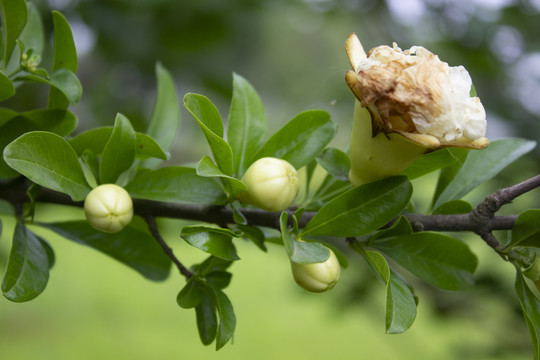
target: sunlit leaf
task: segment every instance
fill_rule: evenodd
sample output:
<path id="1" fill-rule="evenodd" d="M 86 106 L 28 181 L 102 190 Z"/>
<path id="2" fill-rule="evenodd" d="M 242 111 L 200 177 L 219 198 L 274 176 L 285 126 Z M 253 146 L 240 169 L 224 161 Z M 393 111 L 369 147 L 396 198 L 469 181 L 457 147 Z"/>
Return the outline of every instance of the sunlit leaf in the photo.
<path id="1" fill-rule="evenodd" d="M 237 234 L 227 229 L 213 227 L 201 225 L 195 225 L 191 226 L 186 226 L 182 229 L 181 236 L 187 243 L 203 251 L 222 259 L 230 261 L 239 259 L 232 241 L 232 237 L 237 237 Z"/>
<path id="2" fill-rule="evenodd" d="M 106 144 L 101 156 L 100 167 L 100 180 L 102 184 L 115 183 L 120 175 L 125 171 L 129 169 L 134 161 L 135 153 L 136 136 L 131 124 L 127 118 L 121 114 L 117 114 L 115 121 L 115 125 L 112 133 Z"/>
<path id="3" fill-rule="evenodd" d="M 2 34 L 3 38 L 2 45 L 4 65 L 4 69 L 9 60 L 16 43 L 16 41 L 27 22 L 27 6 L 25 0 L 2 0 L 0 3 L 0 7 L 2 15 Z"/>

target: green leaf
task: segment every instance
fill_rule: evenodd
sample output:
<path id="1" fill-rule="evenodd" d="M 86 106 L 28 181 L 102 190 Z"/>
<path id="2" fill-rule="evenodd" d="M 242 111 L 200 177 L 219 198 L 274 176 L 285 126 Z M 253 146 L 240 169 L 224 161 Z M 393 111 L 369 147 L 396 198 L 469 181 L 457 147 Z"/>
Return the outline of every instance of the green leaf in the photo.
<path id="1" fill-rule="evenodd" d="M 36 131 L 24 134 L 8 145 L 4 150 L 4 159 L 9 166 L 39 185 L 61 192 L 68 194 L 74 201 L 83 201 L 90 189 L 85 179 L 81 166 L 75 153 L 68 143 L 61 137 L 55 134 L 47 132 Z"/>
<path id="2" fill-rule="evenodd" d="M 14 95 L 15 93 L 15 88 L 13 84 L 9 78 L 1 72 L 0 73 L 0 101 L 4 100 Z"/>
<path id="3" fill-rule="evenodd" d="M 399 264 L 420 278 L 433 285 L 446 290 L 459 290 L 468 288 L 474 285 L 474 279 L 473 275 L 478 263 L 477 259 L 466 244 L 459 240 L 444 234 L 432 232 L 421 232 L 408 235 L 375 240 L 371 245 L 384 252 Z"/>
<path id="4" fill-rule="evenodd" d="M 85 149 L 90 149 L 96 154 L 102 154 L 105 147 L 113 131 L 113 127 L 107 126 L 109 127 L 100 127 L 88 130 L 77 135 L 69 141 L 71 145 L 79 157 Z M 164 160 L 168 160 L 169 154 L 165 152 L 153 138 L 143 133 L 136 132 L 135 156 L 144 158 L 147 157 L 153 157 Z"/>
<path id="5" fill-rule="evenodd" d="M 234 165 L 234 171 L 237 177 L 241 178 L 251 162 L 250 161 L 253 154 L 259 149 L 263 142 L 263 138 L 267 130 L 267 121 L 264 109 L 263 103 L 256 91 L 249 82 L 238 74 L 233 74 L 233 92 L 228 121 L 227 134 L 228 141 L 232 150 Z"/>
<path id="6" fill-rule="evenodd" d="M 345 181 L 349 181 L 348 177 L 350 169 L 350 159 L 348 155 L 344 152 L 340 150 L 333 148 L 327 148 L 317 157 L 317 161 L 329 174 L 338 179 Z"/>
<path id="7" fill-rule="evenodd" d="M 216 343 L 216 350 L 218 350 L 224 346 L 230 339 L 233 336 L 236 324 L 236 319 L 232 304 L 224 292 L 212 284 L 207 282 L 208 292 L 211 300 L 219 315 L 219 325 L 217 330 Z"/>
<path id="8" fill-rule="evenodd" d="M 201 301 L 195 308 L 196 314 L 196 318 L 198 330 L 201 341 L 204 345 L 208 345 L 212 343 L 216 337 L 217 333 L 218 326 L 218 322 L 215 309 L 208 295 L 204 295 L 206 296 L 202 296 Z"/>
<path id="9" fill-rule="evenodd" d="M 318 209 L 326 203 L 331 200 L 347 191 L 352 189 L 353 187 L 349 181 L 345 181 L 337 179 L 333 175 L 328 174 L 318 188 L 315 193 L 311 198 L 309 202 L 305 205 L 306 209 Z"/>
<path id="10" fill-rule="evenodd" d="M 78 68 L 76 48 L 71 29 L 69 24 L 65 17 L 58 11 L 52 11 L 52 16 L 54 28 L 54 58 L 51 70 L 56 71 L 63 68 L 69 70 L 71 73 L 76 74 Z M 74 98 L 68 99 L 69 97 L 56 87 L 52 87 L 49 93 L 48 108 L 55 108 L 66 109 L 69 105 L 70 102 L 76 104 L 78 100 L 74 102 Z"/>
<path id="11" fill-rule="evenodd" d="M 227 176 L 233 176 L 233 156 L 232 151 L 228 143 L 222 138 L 223 134 L 223 124 L 217 108 L 212 104 L 208 98 L 197 94 L 189 93 L 184 96 L 184 106 L 193 116 L 201 128 L 207 140 L 212 152 L 215 161 L 220 170 Z"/>
<path id="12" fill-rule="evenodd" d="M 49 269 L 51 265 L 49 261 L 50 255 L 47 250 L 43 247 L 43 243 L 30 231 L 26 227 L 23 222 L 19 220 L 15 228 L 12 246 L 2 283 L 2 290 L 5 297 L 10 300 L 16 302 L 21 302 L 28 301 L 33 299 L 43 292 L 47 284 L 49 276 Z"/>
<path id="13" fill-rule="evenodd" d="M 198 163 L 196 171 L 198 176 L 205 177 L 220 177 L 224 183 L 228 193 L 233 197 L 243 192 L 247 191 L 246 185 L 241 181 L 233 177 L 225 175 L 214 163 L 208 156 L 204 156 Z"/>
<path id="14" fill-rule="evenodd" d="M 16 77 L 13 81 L 24 81 L 44 83 L 50 85 L 58 90 L 66 97 L 70 104 L 77 105 L 82 95 L 82 86 L 78 78 L 72 71 L 65 68 L 61 68 L 50 74 L 49 78 L 34 74 L 29 74 Z"/>
<path id="15" fill-rule="evenodd" d="M 251 160 L 254 161 L 263 157 L 276 157 L 288 161 L 297 169 L 307 164 L 317 156 L 326 146 L 334 136 L 337 129 L 337 125 L 331 121 L 330 115 L 326 112 L 322 110 L 309 110 L 299 114 L 278 131 L 264 144 L 262 148 Z"/>
<path id="16" fill-rule="evenodd" d="M 327 247 L 317 242 L 308 242 L 297 240 L 288 230 L 288 216 L 287 212 L 282 212 L 280 219 L 280 224 L 282 240 L 290 260 L 296 263 L 303 264 L 320 263 L 325 261 L 330 257 L 330 253 Z"/>
<path id="17" fill-rule="evenodd" d="M 540 357 L 540 302 L 535 295 L 529 288 L 525 281 L 525 279 L 518 268 L 515 285 L 515 288 L 520 301 L 521 306 L 531 337 L 534 353 L 534 359 L 538 360 Z"/>
<path id="18" fill-rule="evenodd" d="M 46 240 L 39 236 L 35 234 L 34 234 L 37 239 L 38 239 L 46 254 L 48 259 L 49 269 L 53 268 L 54 265 L 56 261 L 56 259 L 54 251 L 51 246 Z"/>
<path id="19" fill-rule="evenodd" d="M 99 179 L 99 161 L 97 156 L 91 149 L 86 149 L 83 153 L 81 157 L 84 165 L 86 165 L 82 167 L 86 179 L 89 185 L 93 188 L 97 187 L 98 185 L 97 179 Z"/>
<path id="20" fill-rule="evenodd" d="M 157 170 L 150 170 L 137 174 L 125 188 L 130 194 L 134 198 L 179 203 L 206 204 L 223 204 L 227 201 L 225 194 L 217 182 L 213 179 L 200 177 L 196 175 L 195 169 L 186 167 L 165 167 Z"/>
<path id="21" fill-rule="evenodd" d="M 115 183 L 120 175 L 131 167 L 134 160 L 135 152 L 135 133 L 128 119 L 121 114 L 117 114 L 113 131 L 102 153 L 100 165 L 100 180 L 102 184 Z"/>
<path id="22" fill-rule="evenodd" d="M 443 204 L 442 204 L 436 209 L 431 213 L 434 215 L 439 214 L 443 215 L 454 214 L 463 214 L 471 212 L 473 210 L 472 206 L 469 202 L 462 200 L 452 200 Z"/>
<path id="23" fill-rule="evenodd" d="M 179 306 L 185 309 L 197 307 L 200 304 L 204 295 L 204 287 L 201 282 L 196 279 L 192 277 L 188 281 L 184 287 L 177 296 L 177 302 Z"/>
<path id="24" fill-rule="evenodd" d="M 200 225 L 196 225 L 192 226 L 186 226 L 183 228 L 180 236 L 189 244 L 203 251 L 225 260 L 231 261 L 239 259 L 232 241 L 232 237 L 237 237 L 237 234 L 227 229 L 213 227 Z"/>
<path id="25" fill-rule="evenodd" d="M 253 226 L 249 226 L 245 224 L 236 224 L 235 227 L 243 233 L 243 238 L 251 241 L 260 249 L 265 252 L 267 252 L 267 248 L 265 244 L 265 235 L 263 231 L 257 227 Z"/>
<path id="26" fill-rule="evenodd" d="M 2 43 L 4 66 L 4 70 L 8 62 L 16 44 L 16 41 L 27 22 L 27 6 L 25 0 L 2 0 L 0 3 L 0 7 L 2 14 Z"/>
<path id="27" fill-rule="evenodd" d="M 170 73 L 158 62 L 155 69 L 157 81 L 157 94 L 152 116 L 147 132 L 148 135 L 156 140 L 160 147 L 166 151 L 170 149 L 174 141 L 180 122 L 180 109 L 174 81 Z M 142 166 L 151 168 L 160 161 L 153 159 L 144 161 Z"/>
<path id="28" fill-rule="evenodd" d="M 423 155 L 405 170 L 402 174 L 408 177 L 410 180 L 415 179 L 442 168 L 444 168 L 453 164 L 458 160 L 448 148 L 446 148 L 431 152 Z"/>
<path id="29" fill-rule="evenodd" d="M 29 2 L 27 4 L 27 20 L 26 24 L 24 28 L 20 34 L 17 40 L 21 42 L 24 46 L 25 53 L 31 49 L 33 54 L 42 54 L 44 45 L 44 30 L 43 25 L 39 11 L 33 3 Z"/>
<path id="30" fill-rule="evenodd" d="M 205 276 L 205 280 L 206 280 L 214 286 L 220 289 L 223 289 L 227 287 L 230 283 L 232 279 L 232 275 L 230 272 L 224 271 L 213 271 L 211 272 Z"/>
<path id="31" fill-rule="evenodd" d="M 139 273 L 146 278 L 153 281 L 161 281 L 166 279 L 169 274 L 171 262 L 157 242 L 148 232 L 142 230 L 144 225 L 141 219 L 135 217 L 131 223 L 119 232 L 114 234 L 99 232 L 90 225 L 86 220 L 51 223 L 40 223 L 39 225 L 49 229 L 70 240 L 80 244 L 90 247 L 103 253 L 128 266 Z"/>
<path id="32" fill-rule="evenodd" d="M 370 238 L 371 241 L 378 239 L 400 236 L 405 235 L 409 235 L 413 233 L 412 227 L 406 217 L 400 216 L 396 222 L 394 222 L 390 228 L 385 229 L 375 232 Z"/>
<path id="33" fill-rule="evenodd" d="M 450 183 L 456 175 L 465 161 L 468 155 L 471 150 L 464 148 L 446 148 L 454 157 L 456 159 L 454 163 L 446 167 L 441 169 L 439 175 L 434 195 L 432 201 L 432 209 L 434 208 L 433 206 L 441 194 L 444 190 Z"/>
<path id="34" fill-rule="evenodd" d="M 480 150 L 470 151 L 465 161 L 453 178 L 440 194 L 433 206 L 435 208 L 450 200 L 459 199 L 467 194 L 480 184 L 492 178 L 508 165 L 523 155 L 529 152 L 536 146 L 536 142 L 522 139 L 504 139 L 493 141 L 485 150 Z"/>
<path id="35" fill-rule="evenodd" d="M 369 233 L 383 226 L 400 213 L 406 206 L 412 194 L 412 187 L 406 177 L 398 176 L 385 179 L 356 187 L 340 195 L 322 207 L 306 226 L 300 236 L 311 235 L 328 235 L 346 237 L 353 237 Z"/>
<path id="36" fill-rule="evenodd" d="M 521 246 L 527 246 L 540 247 L 540 227 L 538 226 L 540 223 L 540 210 L 536 209 L 532 209 L 521 213 L 514 224 L 511 235 L 511 245 L 514 246 L 520 245 Z"/>
<path id="37" fill-rule="evenodd" d="M 379 278 L 386 286 L 386 332 L 391 334 L 404 333 L 413 323 L 417 314 L 415 297 L 405 282 L 391 270 L 383 256 L 375 251 L 361 250 L 360 252 L 365 258 Z"/>

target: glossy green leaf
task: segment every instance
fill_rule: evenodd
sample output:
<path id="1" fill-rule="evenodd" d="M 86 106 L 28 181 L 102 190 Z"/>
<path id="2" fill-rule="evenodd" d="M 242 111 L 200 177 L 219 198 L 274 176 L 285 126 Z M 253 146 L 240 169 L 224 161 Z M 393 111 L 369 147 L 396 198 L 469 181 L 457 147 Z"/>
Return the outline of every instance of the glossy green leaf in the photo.
<path id="1" fill-rule="evenodd" d="M 213 271 L 205 276 L 205 280 L 213 285 L 219 289 L 223 289 L 227 287 L 230 283 L 232 279 L 232 275 L 230 272 L 224 271 Z"/>
<path id="2" fill-rule="evenodd" d="M 4 159 L 8 165 L 34 182 L 42 186 L 61 192 L 68 194 L 74 201 L 82 201 L 90 190 L 85 178 L 76 154 L 64 138 L 52 133 L 37 131 L 24 134 L 8 145 L 4 150 Z"/>
<path id="3" fill-rule="evenodd" d="M 328 174 L 315 192 L 315 193 L 309 200 L 305 206 L 306 209 L 318 209 L 331 200 L 347 191 L 352 189 L 353 187 L 349 181 L 340 180 L 329 174 Z"/>
<path id="4" fill-rule="evenodd" d="M 468 155 L 471 150 L 464 148 L 446 148 L 456 158 L 455 162 L 448 166 L 440 170 L 438 179 L 434 195 L 432 201 L 432 209 L 434 208 L 433 206 L 445 188 L 449 185 L 465 162 Z"/>
<path id="5" fill-rule="evenodd" d="M 29 2 L 27 4 L 27 21 L 25 26 L 19 36 L 17 40 L 24 45 L 24 51 L 32 50 L 32 54 L 42 54 L 44 46 L 45 39 L 44 38 L 44 30 L 43 25 L 39 11 L 33 3 Z M 17 55 L 21 55 L 14 52 L 11 56 Z"/>
<path id="6" fill-rule="evenodd" d="M 516 277 L 515 288 L 520 301 L 521 306 L 531 337 L 534 353 L 534 359 L 536 360 L 540 359 L 540 302 L 533 292 L 529 288 L 520 270 L 518 268 Z"/>
<path id="7" fill-rule="evenodd" d="M 515 246 L 519 245 L 524 246 L 540 247 L 540 210 L 536 209 L 532 209 L 521 213 L 514 224 L 511 235 L 511 245 Z"/>
<path id="8" fill-rule="evenodd" d="M 224 292 L 210 283 L 207 283 L 211 300 L 216 309 L 219 316 L 219 325 L 217 330 L 216 343 L 216 350 L 218 350 L 224 346 L 230 339 L 233 336 L 236 324 L 236 318 L 232 304 Z"/>
<path id="9" fill-rule="evenodd" d="M 17 77 L 13 80 L 44 83 L 50 85 L 58 90 L 66 97 L 70 104 L 77 105 L 82 95 L 82 86 L 78 78 L 72 71 L 65 68 L 61 68 L 50 74 L 49 78 L 33 74 L 29 74 Z"/>
<path id="10" fill-rule="evenodd" d="M 374 231 L 387 223 L 401 212 L 406 206 L 412 194 L 412 187 L 406 177 L 398 176 L 358 186 L 340 195 L 322 207 L 306 226 L 300 237 L 307 235 L 326 235 L 348 237 L 359 236 Z"/>
<path id="11" fill-rule="evenodd" d="M 10 109 L 4 108 L 0 108 L 0 128 L 5 124 L 11 120 L 19 114 L 19 113 Z M 3 131 L 3 128 L 0 132 L 1 135 Z"/>
<path id="12" fill-rule="evenodd" d="M 209 274 L 213 272 L 218 272 L 227 270 L 231 266 L 233 262 L 229 260 L 225 260 L 221 258 L 211 255 L 202 262 L 202 263 L 192 266 L 194 272 L 203 277 L 205 277 Z"/>
<path id="13" fill-rule="evenodd" d="M 466 195 L 477 186 L 493 177 L 510 164 L 523 155 L 529 152 L 536 146 L 536 142 L 522 139 L 504 139 L 493 141 L 485 150 L 480 150 L 470 151 L 465 161 L 450 182 L 440 194 L 433 206 L 435 208 L 450 200 L 458 199 Z"/>
<path id="14" fill-rule="evenodd" d="M 391 227 L 375 232 L 370 238 L 371 242 L 377 239 L 379 239 L 400 236 L 405 235 L 409 235 L 413 233 L 412 227 L 406 217 L 400 216 L 397 221 L 394 222 Z"/>
<path id="15" fill-rule="evenodd" d="M 189 93 L 184 96 L 184 106 L 193 116 L 201 128 L 207 140 L 212 152 L 215 161 L 220 170 L 227 176 L 233 176 L 233 156 L 232 151 L 228 143 L 222 138 L 223 134 L 223 124 L 217 108 L 212 104 L 208 98 L 197 94 Z"/>
<path id="16" fill-rule="evenodd" d="M 268 250 L 265 244 L 265 235 L 263 231 L 259 228 L 254 226 L 249 226 L 245 224 L 236 224 L 235 228 L 243 233 L 243 238 L 251 241 L 260 249 L 265 252 Z"/>
<path id="17" fill-rule="evenodd" d="M 359 251 L 365 258 L 379 278 L 386 286 L 386 332 L 391 334 L 404 333 L 413 323 L 417 314 L 415 297 L 405 282 L 391 270 L 383 256 L 377 252 L 366 250 Z"/>
<path id="18" fill-rule="evenodd" d="M 276 157 L 288 161 L 297 169 L 307 164 L 317 156 L 326 146 L 334 136 L 338 126 L 331 120 L 330 116 L 327 112 L 320 110 L 309 110 L 299 114 L 274 134 L 263 146 L 259 152 L 253 157 L 252 162 L 263 157 Z"/>
<path id="19" fill-rule="evenodd" d="M 291 261 L 302 264 L 320 263 L 326 261 L 330 255 L 329 249 L 320 243 L 316 242 L 308 242 L 299 240 L 288 231 L 288 216 L 287 212 L 282 212 L 280 219 L 280 224 L 282 240 L 288 255 Z"/>
<path id="20" fill-rule="evenodd" d="M 200 225 L 196 225 L 192 226 L 185 226 L 182 230 L 180 236 L 189 244 L 203 251 L 225 260 L 231 261 L 239 259 L 232 241 L 232 237 L 237 237 L 237 234 L 227 229 L 213 227 Z"/>
<path id="21" fill-rule="evenodd" d="M 81 156 L 84 165 L 82 168 L 86 179 L 89 185 L 93 188 L 97 187 L 98 183 L 97 179 L 99 179 L 99 160 L 97 156 L 93 151 L 89 149 L 85 149 L 85 150 Z"/>
<path id="22" fill-rule="evenodd" d="M 197 307 L 201 303 L 203 295 L 204 287 L 201 282 L 196 279 L 192 277 L 188 281 L 184 287 L 177 296 L 177 302 L 179 306 L 185 309 Z"/>
<path id="23" fill-rule="evenodd" d="M 102 184 L 115 183 L 120 175 L 125 171 L 129 169 L 134 161 L 135 153 L 136 136 L 131 124 L 127 118 L 121 114 L 117 114 L 113 131 L 105 146 L 101 156 L 100 169 L 100 180 Z"/>
<path id="24" fill-rule="evenodd" d="M 238 74 L 233 74 L 233 92 L 228 121 L 227 134 L 228 141 L 232 150 L 234 165 L 234 172 L 239 179 L 249 166 L 252 155 L 259 149 L 263 142 L 263 138 L 267 130 L 267 121 L 264 109 L 263 103 L 256 91 L 249 82 Z"/>
<path id="25" fill-rule="evenodd" d="M 8 299 L 15 302 L 22 302 L 31 300 L 38 296 L 45 288 L 47 284 L 49 276 L 49 269 L 51 265 L 49 261 L 50 255 L 41 242 L 30 230 L 28 230 L 22 221 L 18 221 L 14 233 L 12 246 L 1 287 L 4 296 Z"/>
<path id="26" fill-rule="evenodd" d="M 477 259 L 466 244 L 459 240 L 444 234 L 432 232 L 421 232 L 408 235 L 375 240 L 371 245 L 387 254 L 400 265 L 430 284 L 446 290 L 459 290 L 468 288 L 474 285 L 474 279 L 473 275 L 478 263 Z"/>
<path id="27" fill-rule="evenodd" d="M 52 70 L 55 71 L 64 68 L 71 71 L 75 75 L 78 67 L 76 47 L 71 29 L 69 24 L 65 17 L 58 11 L 52 11 L 52 15 L 54 30 L 54 57 L 52 66 Z M 55 108 L 66 109 L 74 99 L 68 100 L 68 97 L 59 89 L 52 86 L 49 92 L 48 108 Z"/>
<path id="28" fill-rule="evenodd" d="M 0 72 L 0 101 L 4 100 L 8 98 L 9 98 L 15 94 L 15 88 L 13 84 L 9 78 L 7 76 Z"/>
<path id="29" fill-rule="evenodd" d="M 109 127 L 99 127 L 85 131 L 72 138 L 69 142 L 79 157 L 85 149 L 89 149 L 98 154 L 102 154 L 103 151 L 113 131 L 113 127 L 107 126 Z M 153 157 L 164 160 L 169 159 L 169 154 L 164 151 L 159 145 L 155 139 L 143 133 L 136 132 L 135 155 L 142 158 Z"/>
<path id="30" fill-rule="evenodd" d="M 53 268 L 53 267 L 56 262 L 56 257 L 53 249 L 49 243 L 44 239 L 38 235 L 34 234 L 35 236 L 39 241 L 45 252 L 47 256 L 49 267 L 49 269 Z"/>
<path id="31" fill-rule="evenodd" d="M 345 181 L 349 181 L 348 177 L 350 169 L 350 159 L 348 155 L 344 152 L 340 150 L 333 148 L 327 148 L 317 157 L 317 161 L 329 174 L 338 179 Z"/>
<path id="32" fill-rule="evenodd" d="M 152 200 L 177 203 L 210 204 L 224 204 L 227 197 L 217 182 L 213 179 L 200 177 L 196 175 L 195 169 L 186 167 L 166 167 L 156 170 L 150 170 L 137 174 L 125 188 L 133 198 Z"/>
<path id="33" fill-rule="evenodd" d="M 169 274 L 171 263 L 169 258 L 148 231 L 143 230 L 145 226 L 140 218 L 134 218 L 131 224 L 127 226 L 119 232 L 113 234 L 100 232 L 93 228 L 86 220 L 51 223 L 40 223 L 40 225 L 49 229 L 70 240 L 80 244 L 88 246 L 103 253 L 128 266 L 139 273 L 146 278 L 153 281 L 161 281 L 166 279 Z"/>
<path id="34" fill-rule="evenodd" d="M 448 148 L 444 148 L 433 152 L 428 153 L 423 155 L 404 171 L 402 174 L 406 176 L 411 180 L 425 175 L 432 172 L 451 165 L 458 160 Z"/>
<path id="35" fill-rule="evenodd" d="M 225 175 L 214 163 L 208 156 L 204 156 L 198 163 L 196 171 L 198 176 L 205 177 L 217 177 L 221 178 L 227 190 L 231 197 L 234 197 L 239 194 L 243 192 L 248 191 L 246 185 L 241 181 L 233 177 Z"/>
<path id="36" fill-rule="evenodd" d="M 2 44 L 4 67 L 5 68 L 16 44 L 16 41 L 26 24 L 27 20 L 27 6 L 25 0 L 0 0 L 0 7 L 2 14 Z"/>
<path id="37" fill-rule="evenodd" d="M 463 214 L 471 212 L 473 209 L 472 205 L 468 202 L 463 200 L 452 200 L 443 204 L 442 204 L 436 209 L 432 212 L 433 216 L 438 214 L 442 215 L 455 214 Z"/>
<path id="38" fill-rule="evenodd" d="M 151 119 L 148 128 L 147 133 L 151 138 L 155 139 L 162 149 L 169 151 L 175 139 L 180 123 L 180 108 L 174 80 L 166 68 L 157 62 L 155 70 L 157 81 L 157 94 Z M 158 159 L 148 159 L 143 162 L 141 166 L 151 168 L 160 163 L 159 159 L 165 160 L 161 157 L 153 156 Z"/>
<path id="39" fill-rule="evenodd" d="M 196 315 L 197 326 L 199 334 L 201 341 L 204 345 L 208 345 L 212 343 L 216 337 L 217 333 L 218 326 L 218 322 L 216 312 L 212 303 L 209 297 L 206 295 L 201 298 L 201 302 L 195 307 Z"/>

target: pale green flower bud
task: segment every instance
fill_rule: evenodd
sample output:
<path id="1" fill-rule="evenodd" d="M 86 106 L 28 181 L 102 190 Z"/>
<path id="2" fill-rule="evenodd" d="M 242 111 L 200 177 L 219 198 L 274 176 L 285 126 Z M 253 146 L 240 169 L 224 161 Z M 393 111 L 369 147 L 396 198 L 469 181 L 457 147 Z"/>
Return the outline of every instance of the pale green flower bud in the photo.
<path id="1" fill-rule="evenodd" d="M 291 164 L 284 160 L 271 157 L 266 157 L 257 160 L 250 166 L 242 177 L 242 182 L 247 186 L 247 191 L 239 195 L 240 200 L 268 211 L 281 211 L 286 209 L 292 204 L 298 193 L 300 186 L 296 170 Z"/>
<path id="2" fill-rule="evenodd" d="M 340 264 L 334 252 L 329 249 L 330 255 L 326 261 L 321 263 L 303 264 L 296 263 L 291 261 L 291 265 L 293 276 L 297 284 L 308 291 L 318 293 L 327 291 L 333 288 L 337 283 L 340 277 Z"/>
<path id="3" fill-rule="evenodd" d="M 399 174 L 424 153 L 445 147 L 461 147 L 475 149 L 482 149 L 488 146 L 489 141 L 485 136 L 487 123 L 485 111 L 478 97 L 470 97 L 472 82 L 467 70 L 463 66 L 451 67 L 425 48 L 417 46 L 403 52 L 395 43 L 393 47 L 381 46 L 371 49 L 367 55 L 355 34 L 351 34 L 346 42 L 346 51 L 353 69 L 346 73 L 346 83 L 356 97 L 355 116 L 351 138 L 351 168 L 350 179 L 354 186 Z"/>
<path id="4" fill-rule="evenodd" d="M 97 187 L 90 192 L 87 196 L 84 203 L 84 209 L 86 218 L 91 225 L 98 230 L 109 233 L 114 233 L 118 232 L 131 222 L 133 214 L 133 204 L 130 196 L 128 192 L 120 186 L 112 184 L 105 184 Z"/>

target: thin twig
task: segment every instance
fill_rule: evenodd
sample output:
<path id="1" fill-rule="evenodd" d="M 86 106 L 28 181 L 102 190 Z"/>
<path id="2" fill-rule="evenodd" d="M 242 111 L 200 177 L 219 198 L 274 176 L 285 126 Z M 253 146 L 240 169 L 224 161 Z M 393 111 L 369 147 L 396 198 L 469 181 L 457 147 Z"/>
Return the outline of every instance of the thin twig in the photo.
<path id="1" fill-rule="evenodd" d="M 153 236 L 158 242 L 168 256 L 176 266 L 181 274 L 186 278 L 186 280 L 192 277 L 193 273 L 184 266 L 174 254 L 172 248 L 170 248 L 160 234 L 157 224 L 153 215 L 147 212 L 144 217 L 144 218 L 148 226 L 150 232 Z"/>

